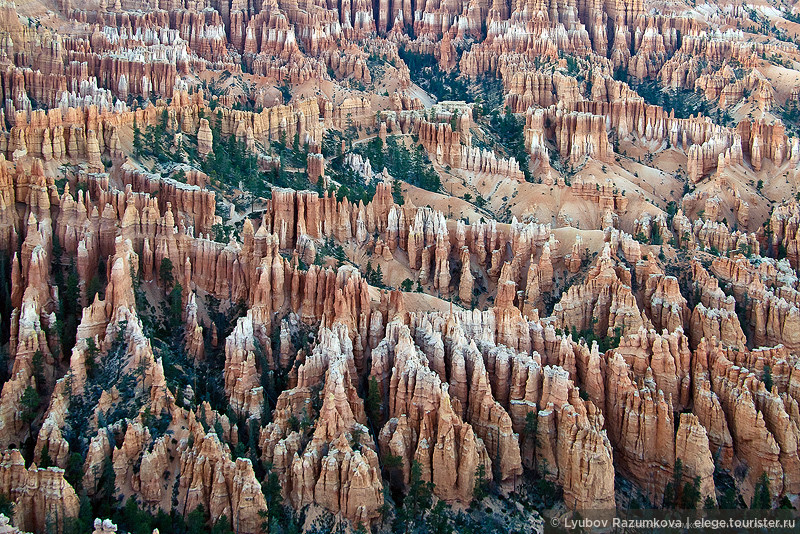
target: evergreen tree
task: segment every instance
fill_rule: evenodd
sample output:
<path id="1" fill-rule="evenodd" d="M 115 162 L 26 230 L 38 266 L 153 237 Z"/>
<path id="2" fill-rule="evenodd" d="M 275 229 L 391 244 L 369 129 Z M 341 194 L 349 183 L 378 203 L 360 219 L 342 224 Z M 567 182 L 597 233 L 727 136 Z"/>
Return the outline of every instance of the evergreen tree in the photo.
<path id="1" fill-rule="evenodd" d="M 403 460 L 401 456 L 388 453 L 383 456 L 383 465 L 389 476 L 389 480 L 391 486 L 394 482 L 394 476 L 397 471 L 403 466 Z"/>
<path id="2" fill-rule="evenodd" d="M 680 508 L 688 510 L 696 509 L 701 499 L 700 488 L 700 477 L 698 475 L 691 483 L 687 481 L 684 485 L 681 497 Z"/>
<path id="3" fill-rule="evenodd" d="M 101 292 L 101 288 L 100 281 L 97 275 L 93 275 L 87 286 L 86 292 L 87 296 L 87 302 L 90 304 L 94 302 L 96 296 Z"/>
<path id="4" fill-rule="evenodd" d="M 392 195 L 394 203 L 401 206 L 405 203 L 401 187 L 401 182 L 396 179 L 392 181 Z"/>
<path id="5" fill-rule="evenodd" d="M 62 353 L 69 354 L 75 343 L 75 336 L 79 320 L 79 313 L 82 313 L 79 285 L 79 277 L 74 262 L 71 262 L 66 280 L 61 278 L 62 283 L 58 285 L 60 294 L 59 307 L 57 311 L 57 328 L 59 329 Z M 56 276 L 57 284 L 60 277 Z M 57 274 L 61 271 L 57 268 L 56 272 Z"/>
<path id="6" fill-rule="evenodd" d="M 233 530 L 232 530 L 230 525 L 230 521 L 227 516 L 223 514 L 215 522 L 210 530 L 211 534 L 233 534 Z"/>
<path id="7" fill-rule="evenodd" d="M 37 387 L 37 392 L 43 392 L 45 388 L 46 382 L 44 371 L 44 359 L 41 351 L 37 349 L 32 357 L 32 361 L 33 373 L 36 381 Z"/>
<path id="8" fill-rule="evenodd" d="M 94 338 L 87 338 L 85 339 L 87 347 L 85 353 L 85 364 L 88 376 L 91 377 L 93 376 L 96 366 L 96 357 L 99 352 L 99 348 L 98 348 Z"/>
<path id="9" fill-rule="evenodd" d="M 82 494 L 79 499 L 79 512 L 78 517 L 72 518 L 67 518 L 64 523 L 63 534 L 84 534 L 93 530 L 91 526 L 93 524 L 94 514 L 90 500 L 85 494 Z"/>
<path id="10" fill-rule="evenodd" d="M 763 371 L 762 377 L 762 381 L 767 391 L 772 391 L 773 381 L 771 372 L 771 368 L 769 365 L 765 365 Z"/>
<path id="11" fill-rule="evenodd" d="M 666 486 L 663 501 L 663 508 L 676 508 L 681 502 L 681 497 L 682 465 L 682 461 L 677 459 L 674 466 L 672 479 Z"/>
<path id="12" fill-rule="evenodd" d="M 536 411 L 532 410 L 526 413 L 525 425 L 523 429 L 523 436 L 526 443 L 531 443 L 535 446 L 538 446 L 538 416 Z"/>
<path id="13" fill-rule="evenodd" d="M 739 508 L 739 500 L 736 493 L 734 489 L 729 487 L 724 490 L 720 498 L 719 503 L 719 508 L 725 510 L 731 510 Z"/>
<path id="14" fill-rule="evenodd" d="M 380 428 L 382 421 L 382 404 L 380 390 L 375 376 L 370 376 L 369 380 L 368 391 L 366 402 L 366 406 L 367 414 L 374 428 Z"/>
<path id="15" fill-rule="evenodd" d="M 142 134 L 135 119 L 134 118 L 133 129 L 133 153 L 135 157 L 140 158 L 143 154 L 143 145 Z"/>
<path id="16" fill-rule="evenodd" d="M 486 470 L 485 465 L 481 462 L 476 469 L 475 474 L 475 485 L 473 491 L 473 497 L 476 501 L 480 502 L 488 495 L 489 483 L 486 477 Z"/>
<path id="17" fill-rule="evenodd" d="M 73 487 L 76 491 L 80 491 L 83 475 L 83 458 L 80 453 L 74 452 L 68 457 L 67 466 L 65 472 L 65 478 Z"/>
<path id="18" fill-rule="evenodd" d="M 24 391 L 21 400 L 22 412 L 21 417 L 23 421 L 28 424 L 32 423 L 36 416 L 41 403 L 41 399 L 36 389 L 32 386 L 28 386 Z"/>
<path id="19" fill-rule="evenodd" d="M 767 474 L 764 471 L 759 478 L 754 490 L 754 494 L 752 499 L 750 509 L 767 510 L 772 508 L 772 500 L 770 490 L 770 482 Z"/>
<path id="20" fill-rule="evenodd" d="M 97 483 L 95 498 L 96 507 L 95 509 L 98 517 L 110 517 L 113 508 L 116 502 L 115 473 L 113 468 L 113 464 L 110 457 L 106 457 L 103 463 L 101 474 Z"/>
<path id="21" fill-rule="evenodd" d="M 412 463 L 411 470 L 408 494 L 404 498 L 402 507 L 397 512 L 395 529 L 399 532 L 411 533 L 418 523 L 423 523 L 425 512 L 431 509 L 433 502 L 433 490 L 435 486 L 432 482 L 427 482 L 422 479 L 422 474 L 421 465 L 416 460 Z"/>
<path id="22" fill-rule="evenodd" d="M 284 505 L 281 493 L 281 485 L 277 475 L 271 469 L 271 465 L 267 464 L 267 475 L 265 480 L 262 484 L 262 489 L 267 505 L 267 510 L 263 510 L 259 511 L 259 516 L 264 520 L 262 523 L 262 530 L 271 534 L 301 534 L 303 530 L 296 519 L 292 509 L 288 506 Z"/>
<path id="23" fill-rule="evenodd" d="M 38 467 L 44 469 L 45 469 L 54 465 L 51 458 L 49 454 L 49 445 L 44 445 L 40 453 L 40 461 Z"/>
<path id="24" fill-rule="evenodd" d="M 13 518 L 14 503 L 6 496 L 0 493 L 0 514 L 2 514 L 9 518 Z"/>
<path id="25" fill-rule="evenodd" d="M 165 289 L 170 288 L 174 283 L 173 264 L 169 258 L 166 257 L 161 260 L 159 272 L 159 279 L 162 283 Z"/>
<path id="26" fill-rule="evenodd" d="M 437 502 L 427 515 L 426 520 L 426 530 L 431 534 L 450 534 L 454 532 L 454 530 L 449 520 L 448 516 L 449 506 L 442 500 L 438 500 Z"/>
<path id="27" fill-rule="evenodd" d="M 173 331 L 181 326 L 182 312 L 182 287 L 180 283 L 177 283 L 170 292 L 169 297 L 169 320 L 170 326 L 173 330 Z"/>
<path id="28" fill-rule="evenodd" d="M 201 504 L 193 510 L 189 514 L 186 520 L 186 524 L 188 532 L 201 533 L 206 531 L 206 513 L 203 505 Z"/>

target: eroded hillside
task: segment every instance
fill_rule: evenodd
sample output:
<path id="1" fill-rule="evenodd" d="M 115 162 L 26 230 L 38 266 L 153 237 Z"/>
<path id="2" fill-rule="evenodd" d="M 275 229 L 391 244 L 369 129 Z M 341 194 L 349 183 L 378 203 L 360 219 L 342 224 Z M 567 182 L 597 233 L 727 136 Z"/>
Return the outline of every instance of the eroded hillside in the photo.
<path id="1" fill-rule="evenodd" d="M 542 526 L 541 514 L 613 509 L 797 507 L 800 490 L 800 187 L 800 15 L 790 3 L 612 1 L 376 2 L 66 0 L 59 2 L 0 2 L 0 382 L 0 532 L 73 533 L 296 532 L 530 532 Z"/>

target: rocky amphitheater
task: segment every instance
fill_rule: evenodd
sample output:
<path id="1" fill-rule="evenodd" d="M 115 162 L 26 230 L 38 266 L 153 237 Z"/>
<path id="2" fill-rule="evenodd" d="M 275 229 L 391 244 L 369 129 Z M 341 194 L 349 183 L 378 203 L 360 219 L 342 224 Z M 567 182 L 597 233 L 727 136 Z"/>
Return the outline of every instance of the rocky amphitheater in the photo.
<path id="1" fill-rule="evenodd" d="M 540 533 L 546 519 L 596 511 L 800 509 L 800 4 L 778 0 L 264 0 L 0 0 L 0 533 L 73 534 Z"/>

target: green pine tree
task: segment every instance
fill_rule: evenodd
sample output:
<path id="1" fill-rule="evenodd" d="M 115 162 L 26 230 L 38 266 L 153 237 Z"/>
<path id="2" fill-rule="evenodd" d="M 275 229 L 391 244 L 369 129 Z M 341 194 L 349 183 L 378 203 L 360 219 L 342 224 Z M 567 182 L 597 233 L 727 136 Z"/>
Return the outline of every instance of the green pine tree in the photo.
<path id="1" fill-rule="evenodd" d="M 143 145 L 142 134 L 135 119 L 134 118 L 133 129 L 133 155 L 137 158 L 141 158 L 143 154 Z"/>
<path id="2" fill-rule="evenodd" d="M 770 490 L 770 483 L 768 475 L 764 471 L 759 478 L 754 490 L 754 494 L 752 499 L 750 509 L 767 510 L 772 508 L 772 500 Z"/>
<path id="3" fill-rule="evenodd" d="M 771 372 L 771 368 L 769 365 L 765 365 L 763 371 L 762 377 L 762 381 L 767 391 L 771 391 L 773 386 L 773 381 Z"/>
<path id="4" fill-rule="evenodd" d="M 159 272 L 159 279 L 162 283 L 165 289 L 171 288 L 174 283 L 173 264 L 169 258 L 165 257 L 161 260 Z"/>

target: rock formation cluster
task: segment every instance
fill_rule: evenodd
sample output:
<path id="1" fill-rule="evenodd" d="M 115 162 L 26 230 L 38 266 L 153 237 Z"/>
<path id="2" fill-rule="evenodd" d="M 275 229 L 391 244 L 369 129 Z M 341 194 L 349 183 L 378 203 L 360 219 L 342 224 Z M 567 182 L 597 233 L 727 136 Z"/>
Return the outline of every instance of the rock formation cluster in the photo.
<path id="1" fill-rule="evenodd" d="M 800 86 L 794 87 L 798 15 L 784 8 L 755 9 L 721 3 L 666 5 L 650 1 L 578 2 L 224 2 L 66 1 L 0 5 L 0 495 L 0 532 L 128 532 L 135 516 L 157 531 L 159 519 L 243 534 L 292 531 L 322 525 L 404 532 L 411 523 L 434 519 L 447 532 L 468 524 L 489 532 L 523 532 L 539 513 L 655 507 L 732 508 L 767 499 L 769 506 L 800 507 Z"/>

